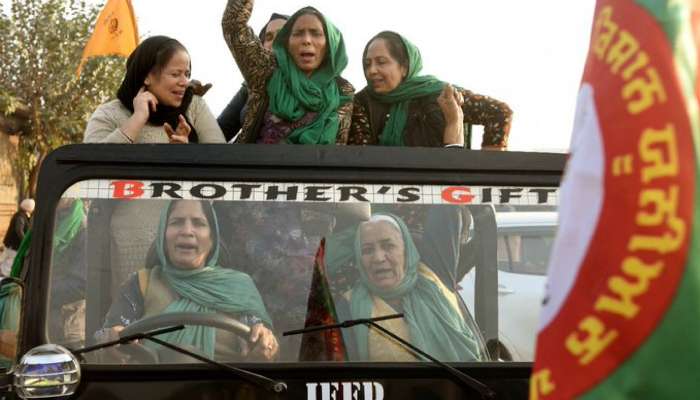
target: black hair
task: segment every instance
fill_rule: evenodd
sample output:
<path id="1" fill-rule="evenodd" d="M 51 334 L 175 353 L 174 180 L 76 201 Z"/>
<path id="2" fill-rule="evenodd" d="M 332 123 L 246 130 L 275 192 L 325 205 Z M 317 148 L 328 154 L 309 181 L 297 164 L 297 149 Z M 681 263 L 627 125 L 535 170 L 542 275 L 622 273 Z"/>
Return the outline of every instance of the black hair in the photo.
<path id="1" fill-rule="evenodd" d="M 127 59 L 125 76 L 117 92 L 117 97 L 124 106 L 133 113 L 133 100 L 137 95 L 149 73 L 153 72 L 159 75 L 175 54 L 179 51 L 187 51 L 185 47 L 176 39 L 164 36 L 152 36 L 140 43 Z M 173 127 L 178 126 L 178 116 L 182 115 L 187 119 L 185 114 L 192 100 L 193 92 L 189 86 L 185 93 L 182 103 L 179 107 L 172 107 L 162 104 L 158 104 L 157 111 L 149 113 L 149 122 L 159 126 L 167 122 Z M 197 142 L 197 134 L 191 122 L 186 120 L 192 129 L 190 136 L 190 142 Z"/>
<path id="2" fill-rule="evenodd" d="M 408 72 L 410 67 L 408 53 L 404 43 L 400 35 L 391 31 L 382 31 L 370 39 L 366 45 L 363 54 L 362 63 L 363 61 L 363 72 L 365 69 L 365 60 L 367 56 L 368 49 L 371 43 L 378 39 L 383 39 L 392 58 L 394 58 L 400 66 L 405 67 Z"/>
<path id="3" fill-rule="evenodd" d="M 325 37 L 328 42 L 328 34 L 326 31 L 326 21 L 324 16 L 317 9 L 313 7 L 308 6 L 303 8 L 298 11 L 288 19 L 286 24 L 289 24 L 289 28 L 281 39 L 284 44 L 285 48 L 287 48 L 289 43 L 289 36 L 292 32 L 293 27 L 299 17 L 306 15 L 312 15 L 317 17 L 321 22 Z"/>
<path id="4" fill-rule="evenodd" d="M 164 36 L 153 36 L 146 39 L 136 47 L 136 49 L 128 56 L 126 67 L 126 73 L 121 85 L 117 92 L 117 96 L 128 109 L 133 112 L 133 105 L 132 101 L 143 85 L 148 75 L 152 72 L 159 74 L 172 58 L 178 50 L 188 52 L 181 43 L 175 39 Z"/>
<path id="5" fill-rule="evenodd" d="M 277 20 L 282 20 L 286 21 L 289 20 L 290 16 L 283 14 L 273 13 L 268 21 L 262 28 L 258 36 L 261 42 L 264 42 L 264 40 L 267 28 L 272 21 Z"/>

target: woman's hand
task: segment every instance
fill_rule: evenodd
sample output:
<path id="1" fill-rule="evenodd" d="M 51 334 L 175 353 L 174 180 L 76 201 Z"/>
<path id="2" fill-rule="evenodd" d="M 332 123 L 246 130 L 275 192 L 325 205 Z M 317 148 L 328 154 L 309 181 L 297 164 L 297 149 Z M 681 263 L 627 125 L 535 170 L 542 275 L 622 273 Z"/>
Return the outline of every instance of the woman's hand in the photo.
<path id="1" fill-rule="evenodd" d="M 277 340 L 272 332 L 262 324 L 260 323 L 252 326 L 249 340 L 253 349 L 247 355 L 251 358 L 272 361 L 278 356 L 279 346 Z"/>
<path id="2" fill-rule="evenodd" d="M 119 333 L 126 328 L 122 325 L 119 325 L 108 328 L 103 328 L 97 332 L 96 338 L 99 343 L 103 343 L 119 339 Z"/>
<path id="3" fill-rule="evenodd" d="M 189 143 L 188 137 L 191 131 L 191 128 L 184 117 L 179 114 L 177 127 L 174 131 L 171 125 L 166 122 L 164 125 L 164 129 L 169 139 L 169 143 L 180 144 L 185 144 Z"/>
<path id="4" fill-rule="evenodd" d="M 0 330 L 0 356 L 12 360 L 16 359 L 17 353 L 16 351 L 17 347 L 17 332 L 10 330 Z"/>
<path id="5" fill-rule="evenodd" d="M 451 85 L 447 83 L 437 100 L 443 114 L 446 124 L 442 142 L 446 145 L 464 145 L 464 116 L 462 108 L 464 101 L 462 94 Z"/>
<path id="6" fill-rule="evenodd" d="M 120 338 L 119 333 L 125 329 L 125 326 L 121 325 L 111 327 L 98 330 L 95 336 L 98 343 L 104 343 L 117 340 Z M 125 364 L 130 362 L 130 357 L 119 350 L 119 346 L 113 346 L 102 350 L 103 353 L 99 356 L 106 360 L 110 360 L 107 362 L 113 362 Z"/>
<path id="7" fill-rule="evenodd" d="M 158 102 L 157 98 L 143 86 L 136 95 L 133 100 L 134 115 L 139 117 L 143 119 L 144 123 L 147 121 L 150 114 L 150 112 L 155 112 L 157 108 Z"/>
<path id="8" fill-rule="evenodd" d="M 451 85 L 450 84 L 446 84 L 437 100 L 445 118 L 446 124 L 457 123 L 463 123 L 464 116 L 461 108 L 464 102 L 462 94 Z"/>
<path id="9" fill-rule="evenodd" d="M 194 94 L 199 96 L 201 97 L 205 95 L 213 86 L 211 83 L 203 84 L 199 81 L 194 79 L 190 81 L 189 86 L 192 90 Z"/>
<path id="10" fill-rule="evenodd" d="M 141 88 L 136 96 L 133 100 L 133 105 L 134 111 L 130 118 L 120 126 L 120 130 L 122 133 L 130 143 L 135 143 L 143 128 L 148 121 L 151 112 L 155 112 L 158 104 L 157 98 L 144 87 Z"/>

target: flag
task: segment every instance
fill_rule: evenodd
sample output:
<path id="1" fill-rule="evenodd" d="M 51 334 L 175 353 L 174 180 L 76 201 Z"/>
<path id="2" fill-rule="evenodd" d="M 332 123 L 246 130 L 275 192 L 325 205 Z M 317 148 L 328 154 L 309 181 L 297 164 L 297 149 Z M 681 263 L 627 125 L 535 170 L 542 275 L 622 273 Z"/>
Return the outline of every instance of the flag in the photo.
<path id="1" fill-rule="evenodd" d="M 75 74 L 79 76 L 84 65 L 89 57 L 115 55 L 128 57 L 139 43 L 137 26 L 131 2 L 131 0 L 108 0 L 100 14 L 95 25 L 94 31 L 83 51 L 81 61 Z"/>
<path id="2" fill-rule="evenodd" d="M 325 249 L 325 239 L 322 239 L 316 255 L 307 305 L 307 311 L 304 328 L 338 323 L 335 307 L 329 284 L 324 261 Z M 343 361 L 347 360 L 345 347 L 340 329 L 331 329 L 303 334 L 300 348 L 299 361 Z"/>
<path id="3" fill-rule="evenodd" d="M 700 392 L 700 381 L 696 372 L 700 349 L 700 213 L 697 149 L 700 143 L 700 120 L 698 112 L 698 47 L 700 43 L 697 0 L 598 0 L 595 11 L 590 46 L 579 93 L 570 156 L 561 188 L 560 225 L 550 261 L 548 282 L 543 305 L 530 389 L 530 399 L 600 398 L 604 399 L 669 398 L 695 398 Z"/>

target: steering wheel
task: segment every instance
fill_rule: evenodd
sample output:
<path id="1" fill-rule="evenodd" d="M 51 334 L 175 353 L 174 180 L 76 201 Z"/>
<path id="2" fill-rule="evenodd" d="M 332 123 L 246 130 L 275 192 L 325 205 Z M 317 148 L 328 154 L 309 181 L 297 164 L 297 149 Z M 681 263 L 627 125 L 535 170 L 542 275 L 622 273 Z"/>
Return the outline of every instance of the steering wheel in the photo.
<path id="1" fill-rule="evenodd" d="M 120 332 L 119 336 L 123 337 L 138 333 L 148 332 L 157 329 L 180 325 L 193 325 L 213 327 L 226 330 L 235 334 L 247 340 L 251 331 L 250 327 L 231 317 L 217 313 L 176 312 L 155 315 L 144 318 L 129 325 Z M 125 346 L 120 349 L 141 362 L 148 363 L 158 363 L 158 357 L 156 353 L 142 344 L 132 342 L 129 346 Z"/>

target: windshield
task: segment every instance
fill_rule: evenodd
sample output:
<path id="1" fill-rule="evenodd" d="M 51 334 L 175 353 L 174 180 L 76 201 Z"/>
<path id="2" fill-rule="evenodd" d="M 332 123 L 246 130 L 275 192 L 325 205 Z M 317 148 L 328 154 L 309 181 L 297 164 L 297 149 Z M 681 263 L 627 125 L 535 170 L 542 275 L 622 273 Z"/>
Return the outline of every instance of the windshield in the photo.
<path id="1" fill-rule="evenodd" d="M 509 347 L 513 337 L 533 337 L 543 283 L 526 281 L 516 295 L 538 299 L 508 312 L 498 305 L 499 332 L 493 338 L 476 323 L 489 315 L 474 316 L 475 277 L 491 267 L 528 277 L 533 274 L 542 280 L 553 233 L 558 197 L 557 188 L 492 187 L 425 185 L 246 182 L 226 182 L 89 180 L 78 183 L 65 192 L 55 212 L 47 333 L 50 341 L 75 348 L 106 341 L 129 329 L 151 329 L 182 323 L 186 329 L 164 335 L 161 339 L 218 360 L 244 362 L 312 362 L 316 361 L 359 362 L 422 362 L 426 360 L 380 332 L 363 326 L 286 336 L 287 331 L 357 319 L 403 313 L 403 318 L 379 322 L 382 326 L 442 361 L 457 362 L 494 360 L 494 342 Z M 96 352 L 89 363 L 191 363 L 170 349 L 144 342 Z M 509 317 L 530 318 L 532 324 L 512 332 L 502 332 Z M 499 292 L 485 295 L 483 301 L 499 302 Z M 175 321 L 161 319 L 169 313 L 178 317 Z M 506 214 L 512 218 L 508 225 L 501 221 Z M 548 222 L 537 222 L 546 213 Z"/>

